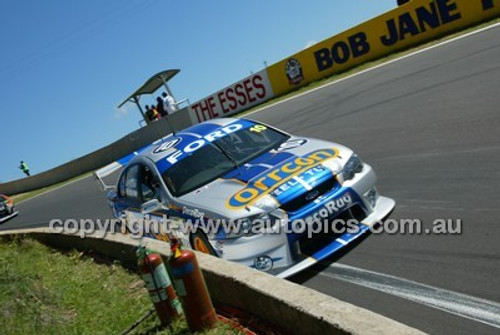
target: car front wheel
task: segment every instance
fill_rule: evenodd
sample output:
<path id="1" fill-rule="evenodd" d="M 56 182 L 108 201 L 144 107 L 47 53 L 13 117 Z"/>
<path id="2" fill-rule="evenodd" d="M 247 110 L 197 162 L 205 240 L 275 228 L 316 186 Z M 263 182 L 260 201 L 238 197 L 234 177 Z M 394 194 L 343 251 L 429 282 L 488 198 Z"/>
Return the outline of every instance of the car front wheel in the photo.
<path id="1" fill-rule="evenodd" d="M 203 232 L 198 232 L 198 231 L 190 235 L 190 241 L 192 249 L 203 253 L 212 255 L 217 256 L 217 254 L 208 241 L 207 237 L 206 236 Z"/>

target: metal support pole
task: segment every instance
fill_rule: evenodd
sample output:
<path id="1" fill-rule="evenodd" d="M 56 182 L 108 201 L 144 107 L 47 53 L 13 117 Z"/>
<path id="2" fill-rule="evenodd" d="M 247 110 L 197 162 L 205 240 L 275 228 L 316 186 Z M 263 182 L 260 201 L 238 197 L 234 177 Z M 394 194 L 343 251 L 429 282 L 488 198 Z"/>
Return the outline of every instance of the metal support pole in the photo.
<path id="1" fill-rule="evenodd" d="M 133 97 L 133 102 L 136 103 L 137 107 L 138 107 L 143 118 L 146 122 L 148 124 L 149 124 L 149 120 L 147 119 L 141 106 L 139 102 L 139 98 L 136 96 Z"/>

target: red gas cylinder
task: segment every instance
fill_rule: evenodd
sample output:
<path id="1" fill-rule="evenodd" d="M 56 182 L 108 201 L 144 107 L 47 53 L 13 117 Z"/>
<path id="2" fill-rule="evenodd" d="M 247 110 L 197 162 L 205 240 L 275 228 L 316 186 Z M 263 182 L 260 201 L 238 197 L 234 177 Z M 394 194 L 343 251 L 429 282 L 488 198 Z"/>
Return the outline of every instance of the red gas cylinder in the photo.
<path id="1" fill-rule="evenodd" d="M 182 308 L 164 264 L 160 255 L 152 252 L 144 248 L 140 248 L 137 253 L 138 255 L 138 265 L 141 276 L 144 281 L 159 318 L 161 321 L 162 325 L 168 325 L 172 319 L 176 318 L 182 315 Z"/>
<path id="2" fill-rule="evenodd" d="M 201 331 L 215 326 L 217 322 L 217 316 L 214 309 L 203 277 L 195 255 L 191 250 L 183 250 L 179 249 L 178 239 L 171 240 L 172 256 L 169 260 L 169 264 L 172 274 L 177 292 L 181 301 L 189 329 L 193 332 Z"/>

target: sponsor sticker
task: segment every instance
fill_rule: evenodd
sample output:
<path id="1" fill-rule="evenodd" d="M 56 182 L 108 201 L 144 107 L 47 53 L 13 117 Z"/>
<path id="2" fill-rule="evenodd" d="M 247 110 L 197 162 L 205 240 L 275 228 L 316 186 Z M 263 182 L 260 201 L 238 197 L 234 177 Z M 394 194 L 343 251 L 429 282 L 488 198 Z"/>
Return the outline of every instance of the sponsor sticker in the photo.
<path id="1" fill-rule="evenodd" d="M 244 128 L 244 125 L 239 123 L 234 123 L 208 134 L 197 140 L 193 141 L 187 145 L 181 150 L 177 150 L 167 157 L 166 159 L 170 164 L 174 164 L 178 162 L 185 154 L 191 153 L 199 149 L 205 145 L 225 136 L 235 132 Z"/>
<path id="2" fill-rule="evenodd" d="M 312 152 L 304 156 L 297 158 L 290 162 L 277 166 L 275 169 L 260 176 L 248 186 L 242 189 L 228 199 L 226 205 L 229 209 L 238 209 L 252 204 L 261 197 L 272 192 L 289 181 L 292 178 L 316 166 L 326 160 L 334 158 L 338 156 L 338 149 L 324 149 Z"/>
<path id="3" fill-rule="evenodd" d="M 280 152 L 293 149 L 302 146 L 308 142 L 308 140 L 304 139 L 292 139 L 283 143 L 277 148 L 272 151 L 276 152 Z"/>
<path id="4" fill-rule="evenodd" d="M 349 207 L 353 203 L 353 199 L 350 193 L 345 193 L 340 197 L 332 200 L 326 203 L 323 207 L 313 214 L 305 218 L 304 221 L 309 224 L 315 222 L 321 222 L 322 219 L 327 219 L 334 215 L 335 215 L 341 212 L 345 209 Z"/>
<path id="5" fill-rule="evenodd" d="M 204 218 L 205 214 L 204 212 L 201 212 L 197 209 L 191 209 L 184 206 L 182 210 L 182 213 L 193 217 L 201 219 Z"/>
<path id="6" fill-rule="evenodd" d="M 169 149 L 174 147 L 176 145 L 181 141 L 181 138 L 178 138 L 171 140 L 161 144 L 161 145 L 154 149 L 153 153 L 155 153 L 155 154 L 163 152 Z"/>
<path id="7" fill-rule="evenodd" d="M 297 59 L 293 58 L 292 58 L 287 61 L 285 68 L 286 70 L 286 74 L 290 85 L 296 85 L 300 83 L 304 78 L 302 67 L 300 63 Z"/>

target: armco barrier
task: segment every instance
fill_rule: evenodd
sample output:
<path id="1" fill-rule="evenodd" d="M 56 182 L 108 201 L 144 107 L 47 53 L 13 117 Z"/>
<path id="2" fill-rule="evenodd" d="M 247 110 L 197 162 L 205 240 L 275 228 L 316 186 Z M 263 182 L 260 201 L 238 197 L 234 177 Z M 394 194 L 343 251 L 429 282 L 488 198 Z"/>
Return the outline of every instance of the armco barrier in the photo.
<path id="1" fill-rule="evenodd" d="M 21 179 L 5 183 L 0 184 L 0 193 L 10 195 L 26 192 L 33 190 L 42 188 L 70 179 L 74 177 L 97 169 L 121 158 L 162 137 L 172 132 L 172 126 L 177 130 L 183 129 L 191 125 L 191 121 L 186 108 L 169 116 L 169 123 L 166 119 L 162 119 L 147 126 L 139 129 L 131 133 L 119 140 L 107 146 L 74 160 L 47 171 Z"/>
<path id="2" fill-rule="evenodd" d="M 500 0 L 413 0 L 408 3 L 335 36 L 331 37 L 268 67 L 268 75 L 274 94 L 278 96 L 319 79 L 341 72 L 358 65 L 431 40 L 448 33 L 492 18 L 500 16 Z"/>
<path id="3" fill-rule="evenodd" d="M 372 312 L 341 301 L 307 288 L 240 265 L 203 254 L 196 253 L 214 303 L 234 307 L 276 326 L 289 334 L 423 334 L 417 330 Z M 93 250 L 129 265 L 136 265 L 134 249 L 140 242 L 120 234 L 110 234 L 103 239 L 92 237 L 83 239 L 76 235 L 55 234 L 48 228 L 36 228 L 27 230 L 5 231 L 0 232 L 0 236 L 10 236 L 18 234 L 26 234 L 52 246 L 65 249 Z M 165 256 L 169 255 L 168 244 L 147 238 L 147 246 L 160 252 Z"/>

